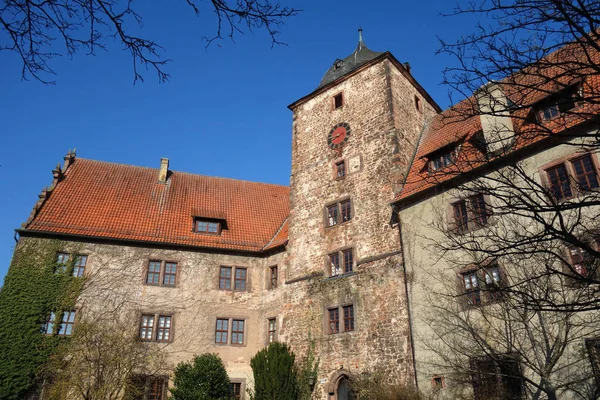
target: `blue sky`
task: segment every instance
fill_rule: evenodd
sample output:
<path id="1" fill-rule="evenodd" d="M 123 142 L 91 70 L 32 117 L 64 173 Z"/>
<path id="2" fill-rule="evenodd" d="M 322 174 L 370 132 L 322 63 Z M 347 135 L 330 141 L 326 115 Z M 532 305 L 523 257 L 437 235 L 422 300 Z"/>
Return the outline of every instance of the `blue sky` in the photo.
<path id="1" fill-rule="evenodd" d="M 83 52 L 72 57 L 55 58 L 51 66 L 58 72 L 55 86 L 20 81 L 20 63 L 15 53 L 0 52 L 0 119 L 0 174 L 4 196 L 0 196 L 0 278 L 6 274 L 14 247 L 14 229 L 26 220 L 42 188 L 52 183 L 51 171 L 70 148 L 77 148 L 78 157 L 158 168 L 161 157 L 169 157 L 172 170 L 285 185 L 289 184 L 292 115 L 286 106 L 315 89 L 323 75 L 335 59 L 348 56 L 357 44 L 357 28 L 362 25 L 366 44 L 374 51 L 390 51 L 402 62 L 410 62 L 413 75 L 444 109 L 449 105 L 448 89 L 440 84 L 444 67 L 455 61 L 446 56 L 434 54 L 439 47 L 437 36 L 450 40 L 468 32 L 475 23 L 466 18 L 442 17 L 440 13 L 449 12 L 452 3 L 447 1 L 395 2 L 376 0 L 366 1 L 281 0 L 286 4 L 305 11 L 288 20 L 279 39 L 289 45 L 272 48 L 269 37 L 262 30 L 237 36 L 235 44 L 226 39 L 206 49 L 202 37 L 214 34 L 215 21 L 211 13 L 196 18 L 181 1 L 139 3 L 139 10 L 144 18 L 143 34 L 154 39 L 165 48 L 164 57 L 174 60 L 166 67 L 171 76 L 170 82 L 160 84 L 150 70 L 145 74 L 146 82 L 134 84 L 129 55 L 117 43 L 107 42 L 108 50 L 89 57 Z"/>

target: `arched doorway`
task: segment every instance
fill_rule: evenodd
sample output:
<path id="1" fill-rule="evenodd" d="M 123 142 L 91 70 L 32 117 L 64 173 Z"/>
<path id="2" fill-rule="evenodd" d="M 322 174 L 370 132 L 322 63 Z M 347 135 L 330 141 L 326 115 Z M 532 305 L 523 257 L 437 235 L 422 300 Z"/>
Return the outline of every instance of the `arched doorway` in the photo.
<path id="1" fill-rule="evenodd" d="M 336 400 L 353 400 L 354 398 L 350 385 L 350 382 L 347 376 L 344 375 L 339 379 L 338 384 L 336 390 Z"/>

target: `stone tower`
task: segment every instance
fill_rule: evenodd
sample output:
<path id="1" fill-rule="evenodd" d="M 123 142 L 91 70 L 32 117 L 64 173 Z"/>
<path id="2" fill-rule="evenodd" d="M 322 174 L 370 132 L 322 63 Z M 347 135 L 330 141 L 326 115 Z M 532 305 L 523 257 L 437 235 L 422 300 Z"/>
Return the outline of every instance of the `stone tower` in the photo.
<path id="1" fill-rule="evenodd" d="M 395 383 L 412 383 L 413 368 L 401 246 L 398 231 L 389 224 L 392 213 L 390 205 L 408 167 L 425 124 L 440 109 L 411 75 L 409 65 L 400 63 L 388 52 L 373 52 L 367 48 L 359 30 L 359 43 L 351 56 L 336 60 L 315 90 L 289 106 L 293 112 L 292 165 L 288 254 L 286 282 L 290 287 L 283 305 L 282 338 L 301 354 L 311 342 L 320 360 L 319 375 L 316 391 L 321 399 L 347 399 L 347 378 L 366 370 L 380 369 Z"/>

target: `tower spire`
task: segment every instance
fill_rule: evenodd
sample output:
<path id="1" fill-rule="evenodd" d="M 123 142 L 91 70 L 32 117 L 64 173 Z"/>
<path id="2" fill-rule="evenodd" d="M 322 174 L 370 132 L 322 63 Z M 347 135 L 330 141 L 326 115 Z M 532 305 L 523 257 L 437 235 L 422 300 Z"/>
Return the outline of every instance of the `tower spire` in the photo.
<path id="1" fill-rule="evenodd" d="M 363 27 L 359 27 L 358 31 L 359 35 L 359 43 L 363 43 L 362 28 Z"/>

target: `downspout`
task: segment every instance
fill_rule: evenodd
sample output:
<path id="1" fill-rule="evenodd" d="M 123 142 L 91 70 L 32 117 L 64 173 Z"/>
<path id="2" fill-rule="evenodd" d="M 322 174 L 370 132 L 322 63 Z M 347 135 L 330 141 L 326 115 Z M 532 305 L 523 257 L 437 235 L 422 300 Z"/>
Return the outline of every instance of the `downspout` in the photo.
<path id="1" fill-rule="evenodd" d="M 396 212 L 398 215 L 398 230 L 400 242 L 401 249 L 401 253 L 403 262 L 404 285 L 405 289 L 407 310 L 408 316 L 409 330 L 412 360 L 415 384 L 417 391 L 419 388 L 416 364 L 415 350 L 413 330 L 412 313 L 407 275 L 406 262 L 405 252 L 404 250 L 405 248 L 403 240 L 402 230 L 402 226 L 399 213 L 394 204 L 393 208 L 393 212 Z"/>

